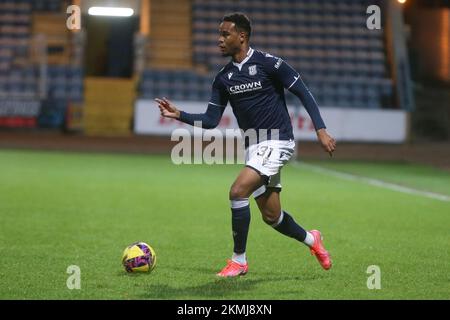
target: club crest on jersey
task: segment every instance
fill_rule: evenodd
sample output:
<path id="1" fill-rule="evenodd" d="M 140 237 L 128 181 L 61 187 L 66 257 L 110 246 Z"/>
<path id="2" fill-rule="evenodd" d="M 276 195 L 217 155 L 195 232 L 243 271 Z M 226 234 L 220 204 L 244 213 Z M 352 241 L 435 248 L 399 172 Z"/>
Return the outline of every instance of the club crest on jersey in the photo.
<path id="1" fill-rule="evenodd" d="M 253 66 L 249 66 L 249 75 L 251 75 L 252 76 L 257 74 L 257 69 L 256 65 L 251 65 Z"/>

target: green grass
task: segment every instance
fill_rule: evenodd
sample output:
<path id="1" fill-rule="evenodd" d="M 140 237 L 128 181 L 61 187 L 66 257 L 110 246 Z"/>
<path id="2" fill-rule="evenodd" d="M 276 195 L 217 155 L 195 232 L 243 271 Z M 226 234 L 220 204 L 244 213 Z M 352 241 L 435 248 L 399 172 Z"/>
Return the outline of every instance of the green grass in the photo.
<path id="1" fill-rule="evenodd" d="M 372 162 L 342 161 L 315 161 L 314 164 L 322 166 L 329 169 L 337 170 L 343 172 L 371 178 L 380 179 L 384 181 L 414 188 L 418 190 L 428 191 L 438 193 L 445 195 L 450 195 L 450 190 L 449 173 L 439 169 L 427 166 L 419 166 L 414 164 L 398 162 L 396 163 Z"/>
<path id="2" fill-rule="evenodd" d="M 392 191 L 309 171 L 303 167 L 288 166 L 283 169 L 283 207 L 307 228 L 318 228 L 323 232 L 326 245 L 332 254 L 335 265 L 329 272 L 323 271 L 304 245 L 279 234 L 263 223 L 253 201 L 251 226 L 247 251 L 250 264 L 249 275 L 236 279 L 217 279 L 214 274 L 223 266 L 232 249 L 228 189 L 242 166 L 218 165 L 173 165 L 169 157 L 45 152 L 9 151 L 2 150 L 0 156 L 0 299 L 446 299 L 450 299 L 449 250 L 450 203 Z M 334 163 L 333 169 L 376 177 L 431 191 L 446 193 L 450 185 L 450 174 L 425 167 L 394 164 Z M 158 264 L 152 274 L 126 274 L 120 265 L 120 257 L 125 246 L 137 240 L 149 242 L 157 252 Z M 78 265 L 81 269 L 81 290 L 69 290 L 66 285 L 68 265 Z M 369 265 L 378 265 L 381 269 L 381 290 L 369 290 L 366 285 Z"/>

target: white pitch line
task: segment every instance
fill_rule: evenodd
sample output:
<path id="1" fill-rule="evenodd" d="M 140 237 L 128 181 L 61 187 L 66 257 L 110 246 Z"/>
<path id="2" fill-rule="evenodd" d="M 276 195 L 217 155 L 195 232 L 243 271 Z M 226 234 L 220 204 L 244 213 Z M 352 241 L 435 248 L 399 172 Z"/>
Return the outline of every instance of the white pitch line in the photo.
<path id="1" fill-rule="evenodd" d="M 346 180 L 360 182 L 368 184 L 374 186 L 408 194 L 412 195 L 416 195 L 446 202 L 450 202 L 450 196 L 432 192 L 419 190 L 380 180 L 341 172 L 315 165 L 307 164 L 306 163 L 292 162 L 295 167 L 304 167 L 312 170 L 319 173 L 326 174 Z"/>

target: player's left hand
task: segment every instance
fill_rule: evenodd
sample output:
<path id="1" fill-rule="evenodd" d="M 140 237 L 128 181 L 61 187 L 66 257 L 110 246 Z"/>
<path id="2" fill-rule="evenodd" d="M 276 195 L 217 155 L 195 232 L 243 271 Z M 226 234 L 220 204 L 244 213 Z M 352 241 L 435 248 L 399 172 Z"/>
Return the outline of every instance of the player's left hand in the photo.
<path id="1" fill-rule="evenodd" d="M 324 150 L 329 153 L 330 157 L 332 156 L 336 148 L 336 140 L 330 135 L 329 135 L 325 128 L 317 130 L 317 134 L 318 138 Z"/>

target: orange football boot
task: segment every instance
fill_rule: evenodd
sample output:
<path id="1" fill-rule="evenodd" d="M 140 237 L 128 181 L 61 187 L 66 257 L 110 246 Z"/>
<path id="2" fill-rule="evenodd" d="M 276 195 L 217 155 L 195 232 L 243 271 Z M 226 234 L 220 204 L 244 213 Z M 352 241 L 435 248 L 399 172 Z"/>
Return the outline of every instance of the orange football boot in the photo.
<path id="1" fill-rule="evenodd" d="M 325 249 L 322 241 L 323 239 L 320 232 L 321 231 L 315 230 L 308 231 L 313 235 L 314 239 L 314 244 L 310 249 L 312 255 L 315 255 L 320 264 L 325 270 L 329 270 L 330 269 L 332 265 L 332 261 L 331 260 L 330 255 L 326 249 Z"/>
<path id="2" fill-rule="evenodd" d="M 234 277 L 242 275 L 245 275 L 248 271 L 248 263 L 242 265 L 230 259 L 227 260 L 227 264 L 218 274 L 217 272 L 217 276 L 222 277 Z"/>

